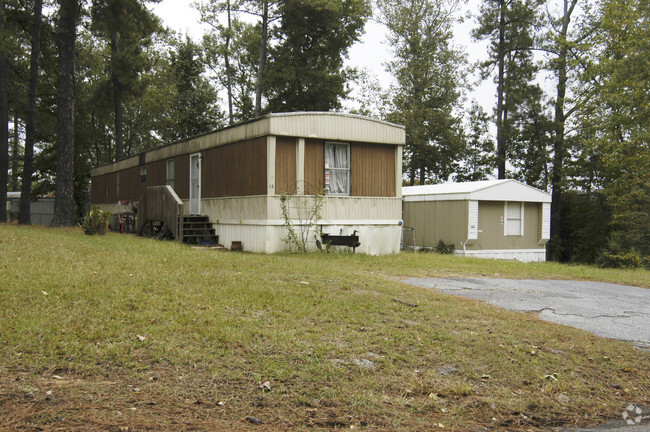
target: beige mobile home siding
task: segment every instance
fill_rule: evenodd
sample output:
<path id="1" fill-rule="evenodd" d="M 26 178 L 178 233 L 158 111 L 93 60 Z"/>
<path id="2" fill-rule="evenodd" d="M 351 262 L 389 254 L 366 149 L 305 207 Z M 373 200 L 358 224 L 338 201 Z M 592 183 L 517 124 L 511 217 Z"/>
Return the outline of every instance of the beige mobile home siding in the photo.
<path id="1" fill-rule="evenodd" d="M 544 249 L 544 246 L 539 246 L 538 241 L 539 229 L 538 225 L 540 208 L 541 204 L 537 203 L 524 203 L 524 236 L 504 236 L 504 225 L 500 224 L 504 214 L 504 202 L 500 201 L 481 201 L 479 204 L 479 227 L 478 242 L 468 244 L 467 249 L 472 250 L 531 249 Z"/>
<path id="2" fill-rule="evenodd" d="M 288 193 L 296 193 L 296 163 L 297 141 L 295 138 L 278 137 L 276 140 L 275 179 L 275 189 L 277 194 Z"/>
<path id="3" fill-rule="evenodd" d="M 437 201 L 403 202 L 403 208 L 404 226 L 409 227 L 415 227 L 415 245 L 422 247 L 433 247 L 441 240 L 455 245 L 456 249 L 462 249 L 462 243 L 467 240 L 468 217 L 468 201 Z"/>

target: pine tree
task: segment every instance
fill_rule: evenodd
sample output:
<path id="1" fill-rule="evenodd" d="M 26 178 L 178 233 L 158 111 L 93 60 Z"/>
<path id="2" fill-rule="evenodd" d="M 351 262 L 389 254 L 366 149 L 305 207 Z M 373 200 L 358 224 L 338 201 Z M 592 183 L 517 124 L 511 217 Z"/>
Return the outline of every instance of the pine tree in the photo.
<path id="1" fill-rule="evenodd" d="M 74 226 L 76 209 L 74 195 L 74 118 L 75 96 L 75 44 L 77 36 L 77 28 L 81 11 L 81 5 L 79 0 L 60 0 L 58 33 L 59 37 L 59 68 L 57 96 L 57 152 L 56 189 L 54 209 L 53 226 Z"/>
<path id="2" fill-rule="evenodd" d="M 176 41 L 174 49 L 170 53 L 168 66 L 169 70 L 169 79 L 175 89 L 168 116 L 171 121 L 167 127 L 161 131 L 163 140 L 168 142 L 210 132 L 222 124 L 222 115 L 216 104 L 218 97 L 216 91 L 203 76 L 204 67 L 199 46 L 186 37 L 184 41 Z"/>
<path id="3" fill-rule="evenodd" d="M 467 146 L 462 154 L 462 159 L 455 170 L 454 181 L 459 182 L 478 181 L 488 179 L 495 167 L 496 158 L 494 154 L 494 143 L 489 134 L 489 116 L 475 100 L 473 102 L 469 112 L 469 124 L 467 128 L 469 131 L 467 138 Z"/>
<path id="4" fill-rule="evenodd" d="M 34 145 L 36 130 L 38 93 L 39 65 L 41 26 L 42 4 L 42 0 L 35 0 L 33 4 L 30 61 L 28 98 L 28 106 L 24 156 L 21 193 L 19 219 L 19 224 L 30 224 L 30 216 L 32 183 L 34 151 Z"/>
<path id="5" fill-rule="evenodd" d="M 463 55 L 451 47 L 451 25 L 459 2 L 454 0 L 410 0 L 406 2 L 394 0 L 382 0 L 377 3 L 380 11 L 380 21 L 386 25 L 390 31 L 389 42 L 393 47 L 396 59 L 388 65 L 390 72 L 396 77 L 397 85 L 393 97 L 395 111 L 389 116 L 390 120 L 406 126 L 405 161 L 411 185 L 416 182 L 416 176 L 419 183 L 446 181 L 455 168 L 453 162 L 460 158 L 465 145 L 460 118 L 455 114 L 460 106 L 465 78 L 464 66 L 465 60 Z"/>
<path id="6" fill-rule="evenodd" d="M 91 13 L 92 17 L 92 27 L 96 33 L 110 42 L 110 62 L 109 67 L 111 98 L 113 103 L 115 127 L 115 161 L 124 158 L 124 125 L 123 106 L 126 99 L 140 91 L 138 87 L 140 73 L 148 67 L 143 51 L 151 42 L 152 34 L 159 29 L 159 24 L 157 19 L 146 6 L 144 0 L 93 0 Z M 156 2 L 160 0 L 147 0 L 147 2 Z"/>
<path id="7" fill-rule="evenodd" d="M 532 51 L 534 44 L 534 31 L 539 22 L 539 8 L 543 0 L 484 0 L 478 17 L 479 25 L 473 32 L 475 39 L 486 39 L 490 41 L 490 58 L 481 64 L 482 78 L 488 78 L 496 68 L 494 80 L 497 87 L 497 102 L 495 111 L 497 134 L 497 160 L 498 178 L 502 179 L 506 177 L 506 164 L 511 147 L 512 139 L 516 134 L 514 127 L 520 106 L 527 99 L 539 93 L 532 82 L 537 71 L 537 67 L 533 60 Z"/>
<path id="8" fill-rule="evenodd" d="M 7 71 L 5 59 L 5 50 L 0 46 L 0 222 L 7 222 L 6 204 L 8 181 L 9 159 L 9 132 L 8 128 L 9 116 L 8 98 L 7 93 Z M 0 36 L 4 41 L 5 31 L 5 9 L 4 0 L 0 0 Z"/>
<path id="9" fill-rule="evenodd" d="M 592 125 L 591 132 L 586 138 L 589 145 L 598 150 L 601 158 L 603 191 L 611 211 L 608 251 L 603 252 L 603 263 L 610 265 L 650 265 L 650 95 L 647 90 L 650 80 L 650 69 L 647 62 L 650 57 L 650 28 L 647 23 L 650 12 L 650 3 L 640 0 L 602 0 L 598 5 L 598 13 L 593 24 L 596 31 L 592 52 L 595 61 L 585 78 L 587 83 L 596 83 L 593 97 L 582 107 L 581 120 L 585 126 Z"/>
<path id="10" fill-rule="evenodd" d="M 347 94 L 346 83 L 351 76 L 351 71 L 344 66 L 344 60 L 350 47 L 359 39 L 367 18 L 371 12 L 370 6 L 367 0 L 346 0 L 335 2 L 324 0 L 285 0 L 280 7 L 281 20 L 277 33 L 277 43 L 269 49 L 270 58 L 264 82 L 268 104 L 267 110 L 273 112 L 304 111 L 328 111 L 340 107 L 341 98 Z"/>

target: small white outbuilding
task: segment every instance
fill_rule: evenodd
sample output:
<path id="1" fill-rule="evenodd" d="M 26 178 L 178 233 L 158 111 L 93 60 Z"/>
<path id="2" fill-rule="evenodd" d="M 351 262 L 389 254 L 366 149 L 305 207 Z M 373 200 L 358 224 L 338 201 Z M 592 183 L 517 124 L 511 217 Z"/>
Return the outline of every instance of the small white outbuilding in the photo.
<path id="1" fill-rule="evenodd" d="M 512 259 L 529 262 L 546 260 L 546 244 L 550 238 L 550 194 L 512 179 L 417 186 L 403 187 L 403 217 L 405 226 L 413 229 L 413 243 L 404 245 L 417 248 L 434 247 L 440 240 L 454 245 L 454 253 L 458 255 L 500 259 Z"/>

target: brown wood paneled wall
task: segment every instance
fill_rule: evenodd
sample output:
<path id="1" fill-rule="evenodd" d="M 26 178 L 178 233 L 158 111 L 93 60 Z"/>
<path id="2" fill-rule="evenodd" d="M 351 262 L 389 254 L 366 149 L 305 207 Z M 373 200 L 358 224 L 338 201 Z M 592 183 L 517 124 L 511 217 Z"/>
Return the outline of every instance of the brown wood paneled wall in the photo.
<path id="1" fill-rule="evenodd" d="M 396 147 L 391 145 L 360 143 L 350 143 L 350 160 L 351 177 L 350 188 L 351 196 L 375 197 L 396 197 L 395 161 L 396 153 Z M 324 187 L 324 140 L 306 140 L 305 147 L 305 178 L 306 184 L 305 193 L 311 193 Z"/>
<path id="2" fill-rule="evenodd" d="M 182 155 L 174 158 L 174 189 L 176 193 L 180 199 L 189 199 L 189 155 Z"/>
<path id="3" fill-rule="evenodd" d="M 267 137 L 261 137 L 251 140 L 222 146 L 202 151 L 201 176 L 201 198 L 261 195 L 267 194 Z M 396 193 L 395 146 L 363 143 L 350 143 L 351 196 L 394 197 Z M 91 181 L 92 203 L 115 203 L 120 200 L 137 201 L 148 186 L 166 185 L 166 159 L 147 164 L 147 180 L 143 185 L 140 180 L 140 166 L 120 171 L 120 192 L 118 197 L 116 172 L 95 177 Z M 276 137 L 276 193 L 296 193 L 296 138 Z M 305 139 L 305 193 L 311 194 L 324 188 L 324 140 Z M 189 199 L 189 154 L 174 157 L 174 189 L 181 199 Z M 106 180 L 109 186 L 108 198 L 105 193 Z"/>
<path id="4" fill-rule="evenodd" d="M 396 197 L 395 160 L 396 150 L 395 146 L 360 143 L 351 143 L 350 152 L 351 174 L 350 191 L 352 196 L 361 196 L 368 197 L 372 196 L 381 197 Z"/>
<path id="5" fill-rule="evenodd" d="M 277 194 L 290 193 L 296 193 L 296 154 L 297 142 L 296 138 L 278 137 L 276 139 L 275 182 L 275 190 Z"/>
<path id="6" fill-rule="evenodd" d="M 222 146 L 202 152 L 203 158 L 201 168 L 202 186 L 201 198 L 239 196 L 265 195 L 267 191 L 267 168 L 266 163 L 267 155 L 266 136 L 256 139 Z"/>
<path id="7" fill-rule="evenodd" d="M 324 187 L 324 140 L 319 140 L 307 139 L 305 142 L 305 162 L 304 166 L 305 172 L 305 194 L 312 194 L 323 189 Z"/>

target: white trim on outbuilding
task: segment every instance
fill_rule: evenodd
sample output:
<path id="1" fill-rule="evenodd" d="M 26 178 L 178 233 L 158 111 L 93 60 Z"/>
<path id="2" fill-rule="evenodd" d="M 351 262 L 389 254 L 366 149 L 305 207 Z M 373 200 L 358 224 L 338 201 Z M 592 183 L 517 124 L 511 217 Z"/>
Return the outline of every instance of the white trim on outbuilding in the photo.
<path id="1" fill-rule="evenodd" d="M 402 193 L 405 201 L 433 201 L 456 200 L 495 201 L 532 202 L 551 203 L 551 197 L 549 193 L 527 185 L 513 179 L 505 179 L 501 180 L 490 180 L 461 183 L 446 183 L 433 185 L 413 186 L 403 187 Z"/>

